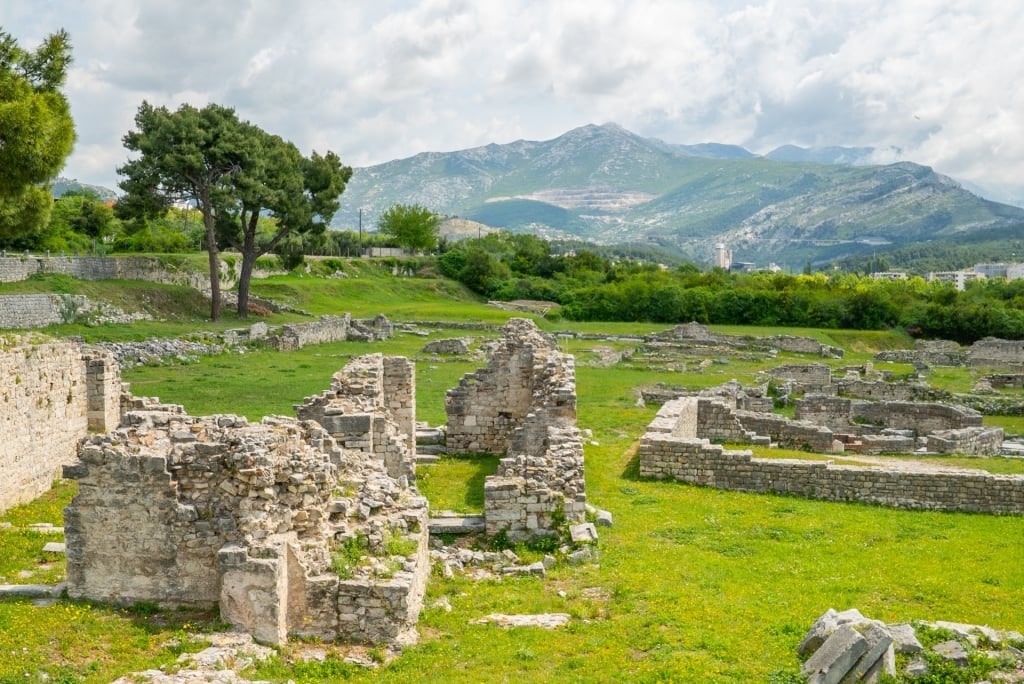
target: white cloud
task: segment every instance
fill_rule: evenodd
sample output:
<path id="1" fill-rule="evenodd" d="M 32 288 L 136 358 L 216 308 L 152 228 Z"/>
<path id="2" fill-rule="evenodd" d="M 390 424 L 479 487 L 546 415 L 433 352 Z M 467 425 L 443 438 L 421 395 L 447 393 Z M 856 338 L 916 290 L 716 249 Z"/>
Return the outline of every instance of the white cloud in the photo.
<path id="1" fill-rule="evenodd" d="M 41 4 L 28 0 L 8 0 L 0 12 L 0 26 L 30 45 L 61 25 L 71 32 L 76 61 L 67 86 L 80 137 L 67 171 L 83 180 L 114 185 L 114 167 L 126 157 L 120 142 L 142 99 L 170 106 L 216 102 L 235 107 L 241 116 L 308 149 L 335 149 L 348 164 L 366 165 L 430 150 L 449 150 L 521 138 L 546 139 L 585 123 L 614 121 L 638 133 L 682 144 L 709 141 L 740 144 L 760 153 L 782 144 L 875 146 L 883 159 L 907 158 L 962 179 L 1024 198 L 1018 171 L 1024 152 L 1024 93 L 1013 87 L 1024 79 L 1024 55 L 1018 48 L 1024 17 L 1002 0 L 946 1 L 686 0 L 504 0 L 484 3 L 465 0 L 387 0 L 326 3 L 250 0 L 208 5 L 199 14 L 189 1 L 65 0 Z"/>

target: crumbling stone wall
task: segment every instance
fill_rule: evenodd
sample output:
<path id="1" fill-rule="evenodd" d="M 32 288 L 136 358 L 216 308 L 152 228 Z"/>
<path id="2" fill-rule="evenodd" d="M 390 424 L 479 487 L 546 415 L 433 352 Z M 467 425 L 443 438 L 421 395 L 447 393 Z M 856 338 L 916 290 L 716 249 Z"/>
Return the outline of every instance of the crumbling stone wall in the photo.
<path id="1" fill-rule="evenodd" d="M 332 377 L 329 389 L 316 396 L 306 398 L 302 404 L 294 407 L 299 419 L 316 421 L 341 445 L 348 449 L 371 454 L 381 462 L 392 477 L 412 482 L 415 477 L 415 367 L 406 357 L 386 357 L 379 353 L 356 358 Z"/>
<path id="2" fill-rule="evenodd" d="M 985 378 L 990 384 L 991 388 L 1024 388 L 1024 373 L 1019 373 L 1015 374 L 996 374 L 990 375 Z"/>
<path id="3" fill-rule="evenodd" d="M 315 421 L 273 417 L 254 424 L 235 416 L 192 417 L 177 408 L 134 398 L 124 403 L 129 409 L 120 429 L 82 442 L 79 463 L 65 468 L 65 475 L 79 480 L 79 492 L 65 512 L 69 596 L 115 602 L 153 601 L 169 605 L 219 606 L 223 618 L 268 643 L 282 644 L 288 634 L 361 643 L 403 642 L 412 639 L 429 570 L 426 500 L 402 478 L 391 477 L 383 461 L 362 450 L 346 449 Z M 382 399 L 367 386 L 378 379 L 382 360 L 355 361 L 349 381 L 336 375 L 331 388 L 364 386 L 367 390 L 349 402 L 382 405 Z"/>
<path id="4" fill-rule="evenodd" d="M 969 408 L 940 403 L 895 401 L 877 402 L 853 400 L 850 407 L 850 421 L 855 422 L 863 422 L 892 429 L 909 429 L 921 434 L 942 430 L 982 426 L 982 414 Z"/>
<path id="5" fill-rule="evenodd" d="M 926 445 L 940 453 L 961 453 L 979 455 L 999 454 L 1004 434 L 1001 428 L 981 427 L 981 415 L 971 409 L 941 404 L 901 402 L 869 402 L 826 395 L 812 395 L 796 401 L 796 414 L 793 420 L 777 414 L 736 409 L 736 402 L 726 397 L 683 397 L 666 402 L 648 431 L 668 432 L 674 436 L 736 443 L 771 444 L 820 452 L 848 451 L 867 454 L 908 453 Z M 924 436 L 937 433 L 936 439 L 924 441 Z"/>
<path id="6" fill-rule="evenodd" d="M 348 340 L 367 341 L 388 339 L 394 336 L 394 327 L 383 313 L 372 319 L 352 319 L 349 313 L 339 316 L 321 316 L 317 321 L 309 323 L 284 325 L 277 333 L 267 337 L 268 344 L 279 351 L 291 351 L 313 344 L 322 344 Z"/>
<path id="7" fill-rule="evenodd" d="M 78 442 L 90 431 L 105 431 L 117 425 L 119 420 L 120 373 L 111 356 L 100 353 L 85 353 L 78 343 L 28 337 L 6 337 L 0 355 L 0 388 L 4 409 L 0 422 L 0 511 L 31 499 L 48 490 L 60 473 L 61 466 L 75 461 Z"/>
<path id="8" fill-rule="evenodd" d="M 762 372 L 763 376 L 771 379 L 789 381 L 793 386 L 795 392 L 827 392 L 832 382 L 830 366 L 822 364 L 787 364 L 774 367 Z"/>
<path id="9" fill-rule="evenodd" d="M 487 366 L 463 377 L 457 387 L 448 390 L 445 401 L 447 418 L 447 448 L 450 453 L 481 453 L 504 454 L 510 446 L 513 432 L 534 408 L 534 394 L 542 391 L 547 363 L 565 363 L 567 356 L 557 351 L 557 342 L 526 319 L 513 318 L 502 328 L 503 336 L 489 358 Z M 572 391 L 559 396 L 565 404 L 558 411 L 575 422 L 574 369 Z"/>
<path id="10" fill-rule="evenodd" d="M 838 466 L 828 462 L 785 459 L 757 459 L 748 451 L 727 450 L 704 439 L 674 436 L 663 419 L 656 428 L 644 433 L 639 446 L 640 470 L 642 476 L 658 479 L 668 479 L 731 490 L 762 493 L 782 493 L 835 501 L 859 501 L 899 508 L 980 512 L 1003 514 L 1024 514 L 1024 476 L 994 475 L 974 470 L 892 470 L 879 467 Z M 659 416 L 670 421 L 670 415 L 680 410 L 673 405 L 680 399 L 667 403 L 659 412 Z"/>
<path id="11" fill-rule="evenodd" d="M 1009 340 L 987 337 L 973 343 L 967 352 L 967 363 L 972 367 L 1007 368 L 1024 368 L 1024 340 Z"/>
<path id="12" fill-rule="evenodd" d="M 736 349 L 748 349 L 768 352 L 773 351 L 784 351 L 815 354 L 823 357 L 840 358 L 845 354 L 842 349 L 823 344 L 811 338 L 781 335 L 765 337 L 728 335 L 714 333 L 707 327 L 696 322 L 678 325 L 668 330 L 645 336 L 643 340 L 649 344 L 678 344 L 700 348 L 719 347 L 730 347 Z"/>
<path id="13" fill-rule="evenodd" d="M 484 516 L 488 535 L 504 532 L 513 541 L 551 533 L 558 525 L 584 521 L 586 505 L 582 442 L 576 424 L 575 366 L 573 356 L 558 351 L 555 339 L 541 332 L 530 320 L 513 318 L 502 328 L 503 336 L 491 355 L 487 367 L 465 376 L 445 397 L 448 419 L 447 446 L 448 452 L 505 453 L 496 475 L 486 478 Z"/>
<path id="14" fill-rule="evenodd" d="M 968 427 L 966 428 L 937 431 L 926 436 L 926 445 L 928 450 L 939 453 L 960 453 L 985 456 L 995 456 L 1001 454 L 1004 440 L 1004 431 L 1000 428 Z"/>
<path id="15" fill-rule="evenodd" d="M 208 274 L 174 270 L 169 268 L 157 258 L 134 256 L 102 257 L 78 256 L 30 256 L 0 256 L 0 282 L 11 282 L 22 281 L 37 273 L 53 273 L 66 275 L 82 280 L 108 280 L 113 279 L 138 280 L 183 285 L 205 291 L 209 289 Z"/>
<path id="16" fill-rule="evenodd" d="M 955 342 L 944 340 L 920 340 L 915 343 L 915 348 L 911 350 L 886 350 L 875 354 L 875 360 L 890 362 L 920 364 L 931 366 L 955 367 L 965 365 L 968 353 Z"/>

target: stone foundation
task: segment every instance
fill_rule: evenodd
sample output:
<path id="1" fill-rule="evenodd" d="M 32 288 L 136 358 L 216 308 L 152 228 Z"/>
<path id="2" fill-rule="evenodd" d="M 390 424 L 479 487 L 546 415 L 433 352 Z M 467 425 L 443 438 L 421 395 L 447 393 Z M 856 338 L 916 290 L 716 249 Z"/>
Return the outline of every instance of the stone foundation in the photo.
<path id="1" fill-rule="evenodd" d="M 693 409 L 678 404 L 697 400 L 680 398 L 664 405 L 651 427 L 641 438 L 639 450 L 640 472 L 643 477 L 673 480 L 731 490 L 762 493 L 782 493 L 835 501 L 857 501 L 899 508 L 979 512 L 1002 514 L 1024 514 L 1024 476 L 994 475 L 979 471 L 957 470 L 891 470 L 879 467 L 838 466 L 828 462 L 785 459 L 757 459 L 748 451 L 728 450 L 705 439 L 685 435 L 688 429 L 677 426 L 677 417 L 685 421 Z"/>
<path id="2" fill-rule="evenodd" d="M 299 324 L 284 325 L 274 334 L 266 338 L 269 345 L 279 351 L 289 351 L 296 350 L 308 345 L 329 343 L 349 340 L 362 341 L 383 340 L 393 337 L 394 327 L 383 313 L 372 319 L 354 319 L 347 313 L 341 316 L 322 316 L 315 322 Z"/>

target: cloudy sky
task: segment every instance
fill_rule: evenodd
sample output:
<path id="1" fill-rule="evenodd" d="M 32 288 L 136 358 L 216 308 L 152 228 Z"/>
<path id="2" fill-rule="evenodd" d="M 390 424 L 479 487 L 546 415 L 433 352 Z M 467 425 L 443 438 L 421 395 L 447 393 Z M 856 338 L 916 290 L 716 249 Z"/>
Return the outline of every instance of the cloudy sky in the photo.
<path id="1" fill-rule="evenodd" d="M 304 152 L 334 150 L 351 166 L 365 166 L 428 151 L 447 151 L 519 139 L 546 140 L 583 124 L 615 122 L 637 133 L 675 143 L 730 142 L 762 154 L 782 144 L 868 146 L 881 150 L 878 162 L 909 159 L 983 188 L 996 199 L 1024 201 L 1024 14 L 1013 0 L 265 0 L 4 0 L 0 8 L 0 26 L 29 48 L 58 27 L 72 34 L 75 61 L 67 86 L 79 139 L 63 175 L 115 188 L 117 167 L 128 157 L 120 142 L 142 100 L 170 107 L 213 102 L 234 107 L 242 117 L 297 144 Z"/>

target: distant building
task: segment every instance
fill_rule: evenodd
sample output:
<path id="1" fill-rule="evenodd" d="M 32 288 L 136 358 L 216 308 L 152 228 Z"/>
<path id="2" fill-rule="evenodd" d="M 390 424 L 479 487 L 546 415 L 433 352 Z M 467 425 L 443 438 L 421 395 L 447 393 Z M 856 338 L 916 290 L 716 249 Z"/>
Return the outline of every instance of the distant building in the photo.
<path id="1" fill-rule="evenodd" d="M 875 279 L 892 281 L 901 280 L 905 280 L 909 277 L 906 272 L 892 271 L 884 271 L 882 272 L 875 272 L 871 274 L 871 277 Z"/>
<path id="2" fill-rule="evenodd" d="M 983 274 L 972 271 L 963 270 L 961 271 L 946 271 L 929 273 L 927 280 L 930 282 L 935 281 L 950 283 L 954 284 L 957 290 L 964 290 L 967 282 L 986 278 Z"/>
<path id="3" fill-rule="evenodd" d="M 1001 277 L 1010 280 L 1024 278 L 1024 264 L 1020 263 L 985 263 L 981 264 L 977 264 L 973 267 L 973 271 L 982 275 L 987 278 L 994 278 Z"/>
<path id="4" fill-rule="evenodd" d="M 729 271 L 732 265 L 732 252 L 726 248 L 725 243 L 718 243 L 715 245 L 714 266 Z"/>
<path id="5" fill-rule="evenodd" d="M 1008 265 L 1004 263 L 984 263 L 974 265 L 973 271 L 982 275 L 987 278 L 1006 277 Z"/>

